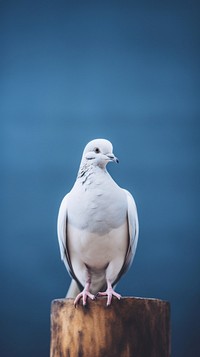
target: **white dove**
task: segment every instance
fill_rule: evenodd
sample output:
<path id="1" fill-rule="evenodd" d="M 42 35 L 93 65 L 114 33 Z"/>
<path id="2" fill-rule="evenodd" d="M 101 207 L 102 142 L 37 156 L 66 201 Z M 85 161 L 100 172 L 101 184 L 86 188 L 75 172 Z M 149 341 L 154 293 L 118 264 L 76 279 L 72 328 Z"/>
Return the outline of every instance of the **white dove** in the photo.
<path id="1" fill-rule="evenodd" d="M 112 144 L 108 140 L 102 139 L 96 139 L 89 142 L 84 149 L 82 158 L 76 181 L 72 189 L 63 199 L 60 206 L 57 226 L 59 243 L 61 258 L 64 262 L 67 269 L 72 278 L 71 284 L 66 297 L 75 298 L 74 302 L 75 306 L 82 297 L 83 301 L 83 305 L 86 305 L 87 298 L 94 299 L 97 294 L 107 296 L 107 305 L 111 304 L 112 296 L 121 297 L 114 289 L 121 276 L 128 270 L 132 263 L 137 245 L 139 228 L 137 211 L 134 199 L 128 191 L 119 187 L 106 170 L 106 166 L 108 162 L 118 162 L 118 159 L 114 156 Z"/>

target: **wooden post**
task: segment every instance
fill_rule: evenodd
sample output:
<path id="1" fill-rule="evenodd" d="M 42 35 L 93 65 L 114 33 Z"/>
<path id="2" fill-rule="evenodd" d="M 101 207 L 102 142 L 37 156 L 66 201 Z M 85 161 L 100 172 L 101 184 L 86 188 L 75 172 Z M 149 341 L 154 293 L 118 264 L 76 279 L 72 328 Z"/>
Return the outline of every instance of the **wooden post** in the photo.
<path id="1" fill-rule="evenodd" d="M 57 299 L 52 302 L 51 313 L 51 338 L 50 357 L 170 357 L 170 306 L 168 302 L 156 299 L 136 298 L 122 298 L 120 301 L 114 298 L 110 307 L 106 307 L 106 299 L 101 297 L 94 301 L 88 300 L 85 308 L 80 304 L 75 308 L 73 303 L 73 299 Z"/>

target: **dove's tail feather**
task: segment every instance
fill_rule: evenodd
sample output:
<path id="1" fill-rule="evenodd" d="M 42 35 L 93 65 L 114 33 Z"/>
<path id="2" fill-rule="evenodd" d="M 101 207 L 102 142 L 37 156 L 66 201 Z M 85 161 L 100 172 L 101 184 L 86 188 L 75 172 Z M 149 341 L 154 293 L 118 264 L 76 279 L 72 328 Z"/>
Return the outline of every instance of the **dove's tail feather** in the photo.
<path id="1" fill-rule="evenodd" d="M 73 278 L 70 285 L 70 286 L 67 293 L 66 298 L 75 298 L 80 292 L 80 290 L 77 283 Z"/>

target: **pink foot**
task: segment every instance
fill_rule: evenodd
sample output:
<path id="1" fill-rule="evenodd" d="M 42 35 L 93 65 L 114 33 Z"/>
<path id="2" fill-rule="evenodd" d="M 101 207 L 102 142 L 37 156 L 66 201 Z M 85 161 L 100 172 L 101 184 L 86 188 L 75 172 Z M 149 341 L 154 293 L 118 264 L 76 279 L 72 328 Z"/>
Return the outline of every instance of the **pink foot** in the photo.
<path id="1" fill-rule="evenodd" d="M 88 297 L 93 300 L 95 299 L 95 296 L 89 292 L 89 285 L 91 285 L 87 283 L 83 291 L 77 295 L 74 301 L 75 308 L 77 304 L 82 297 L 83 299 L 83 306 L 87 305 L 86 304 L 87 298 Z"/>
<path id="2" fill-rule="evenodd" d="M 99 292 L 98 295 L 101 296 L 107 296 L 107 306 L 109 306 L 110 305 L 112 300 L 112 296 L 118 297 L 117 298 L 119 301 L 121 297 L 121 295 L 115 292 L 112 287 L 111 283 L 108 280 L 107 285 L 107 290 L 104 292 Z"/>

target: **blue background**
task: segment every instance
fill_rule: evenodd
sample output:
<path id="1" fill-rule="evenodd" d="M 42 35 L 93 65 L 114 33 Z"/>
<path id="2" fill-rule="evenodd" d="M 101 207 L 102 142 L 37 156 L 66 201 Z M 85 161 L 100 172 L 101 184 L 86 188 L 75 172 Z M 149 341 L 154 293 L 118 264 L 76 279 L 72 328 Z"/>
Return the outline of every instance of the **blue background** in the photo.
<path id="1" fill-rule="evenodd" d="M 199 333 L 199 306 L 200 298 L 199 275 L 200 224 L 199 215 L 199 49 L 199 5 L 194 1 L 63 1 L 8 1 L 0 1 L 0 12 L 1 40 L 0 44 L 1 138 L 1 243 L 0 273 L 1 277 L 1 310 L 0 351 L 1 357 L 43 357 L 49 355 L 50 326 L 50 304 L 52 299 L 64 297 L 70 280 L 60 259 L 56 233 L 57 213 L 61 199 L 71 188 L 75 180 L 84 146 L 90 140 L 98 136 L 112 140 L 115 154 L 120 158 L 120 165 L 109 164 L 108 169 L 118 184 L 132 192 L 137 203 L 140 222 L 140 238 L 137 252 L 132 268 L 122 279 L 117 290 L 124 295 L 161 298 L 170 301 L 172 317 L 172 357 L 196 356 L 200 354 Z"/>

